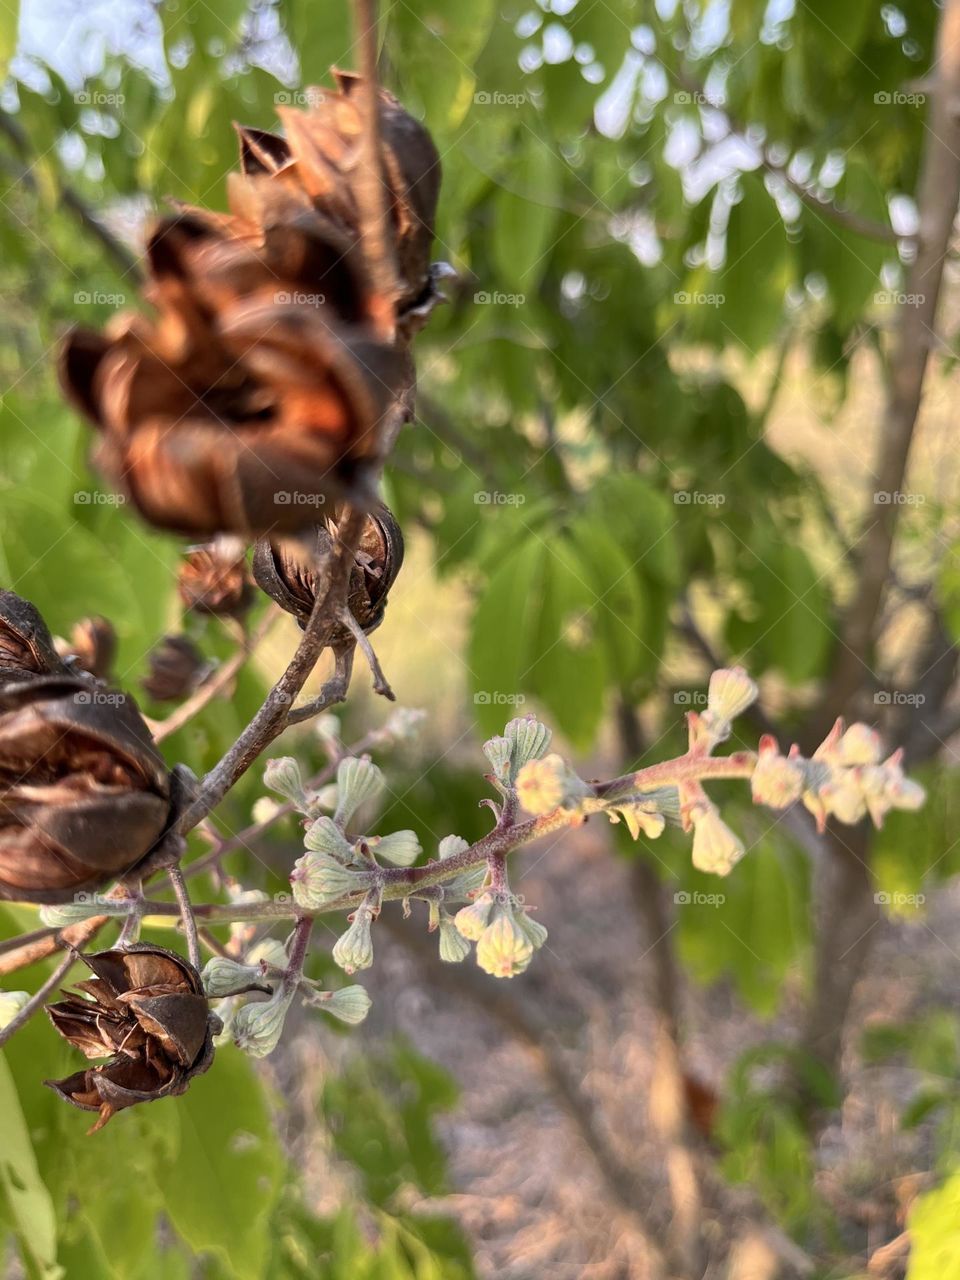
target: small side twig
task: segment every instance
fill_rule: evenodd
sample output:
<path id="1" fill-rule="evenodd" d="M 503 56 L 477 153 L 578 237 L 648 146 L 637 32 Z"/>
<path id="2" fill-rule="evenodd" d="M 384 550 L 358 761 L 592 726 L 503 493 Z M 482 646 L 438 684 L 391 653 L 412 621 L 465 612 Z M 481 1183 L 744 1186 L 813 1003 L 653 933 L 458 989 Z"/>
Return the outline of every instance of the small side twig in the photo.
<path id="1" fill-rule="evenodd" d="M 33 1016 L 45 1003 L 48 997 L 58 987 L 74 964 L 76 957 L 75 952 L 71 949 L 48 978 L 7 1025 L 0 1029 L 0 1048 L 8 1042 Z"/>
<path id="2" fill-rule="evenodd" d="M 167 873 L 177 900 L 191 964 L 198 970 L 201 966 L 201 958 L 197 924 L 182 871 L 177 865 L 167 868 Z"/>

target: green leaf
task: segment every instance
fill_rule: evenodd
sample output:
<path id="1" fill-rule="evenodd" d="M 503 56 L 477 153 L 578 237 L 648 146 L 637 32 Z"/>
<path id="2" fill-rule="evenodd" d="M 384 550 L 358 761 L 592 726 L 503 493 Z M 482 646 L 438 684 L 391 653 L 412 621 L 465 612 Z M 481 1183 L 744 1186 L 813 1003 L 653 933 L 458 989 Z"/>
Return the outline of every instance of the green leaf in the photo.
<path id="1" fill-rule="evenodd" d="M 40 1175 L 30 1135 L 6 1056 L 0 1052 L 0 1114 L 3 1118 L 3 1141 L 0 1147 L 0 1190 L 23 1247 L 44 1280 L 55 1280 L 66 1274 L 57 1263 L 56 1222 L 51 1196 Z"/>
<path id="2" fill-rule="evenodd" d="M 527 296 L 533 294 L 545 270 L 554 234 L 560 190 L 560 175 L 564 162 L 549 144 L 523 127 L 514 143 L 516 158 L 493 202 L 491 252 L 501 280 L 508 293 Z"/>
<path id="3" fill-rule="evenodd" d="M 693 301 L 677 311 L 707 312 L 706 323 L 711 323 L 711 312 L 716 317 L 714 330 L 722 343 L 736 337 L 753 355 L 771 342 L 781 321 L 786 292 L 794 274 L 793 255 L 779 211 L 759 176 L 747 173 L 740 178 L 741 199 L 729 212 L 724 266 L 713 286 L 704 280 L 704 287 L 687 290 Z M 709 301 L 710 295 L 718 295 L 723 300 L 713 307 Z M 706 303 L 695 301 L 704 294 L 708 295 Z"/>
<path id="4" fill-rule="evenodd" d="M 418 98 L 426 113 L 428 126 L 441 136 L 458 126 L 471 106 L 476 85 L 473 65 L 484 45 L 497 12 L 494 0 L 472 0 L 465 6 L 461 0 L 425 0 L 415 6 L 405 3 L 394 5 L 387 16 L 387 43 L 404 95 L 409 93 Z"/>
<path id="5" fill-rule="evenodd" d="M 165 1122 L 179 1135 L 178 1157 L 157 1167 L 157 1182 L 167 1214 L 176 1230 L 195 1253 L 212 1252 L 230 1266 L 231 1274 L 244 1280 L 260 1280 L 270 1241 L 269 1220 L 278 1193 L 284 1163 L 261 1086 L 248 1059 L 232 1047 L 219 1050 L 211 1072 L 193 1081 L 187 1094 L 171 1103 L 154 1104 L 166 1108 Z"/>

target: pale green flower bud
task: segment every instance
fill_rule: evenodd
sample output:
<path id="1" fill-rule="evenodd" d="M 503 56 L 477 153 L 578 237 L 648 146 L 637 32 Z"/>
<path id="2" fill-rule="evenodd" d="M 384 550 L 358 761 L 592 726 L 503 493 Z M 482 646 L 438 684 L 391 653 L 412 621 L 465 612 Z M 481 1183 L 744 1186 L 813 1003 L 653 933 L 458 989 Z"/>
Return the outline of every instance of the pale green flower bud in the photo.
<path id="1" fill-rule="evenodd" d="M 535 952 L 540 949 L 547 940 L 548 932 L 546 928 L 525 911 L 516 913 L 515 919 L 518 926 L 530 942 Z"/>
<path id="2" fill-rule="evenodd" d="M 286 950 L 282 942 L 275 938 L 264 938 L 254 945 L 247 953 L 245 958 L 248 965 L 265 965 L 271 968 L 284 969 L 288 966 L 288 958 Z"/>
<path id="3" fill-rule="evenodd" d="M 44 925 L 55 928 L 64 928 L 87 920 L 94 916 L 104 915 L 119 917 L 126 916 L 130 910 L 131 902 L 120 899 L 109 899 L 100 894 L 79 892 L 73 902 L 42 906 L 39 912 L 39 918 Z"/>
<path id="4" fill-rule="evenodd" d="M 204 967 L 201 974 L 205 992 L 209 998 L 222 998 L 239 992 L 253 984 L 263 982 L 263 975 L 259 965 L 243 965 L 224 957 L 213 956 Z"/>
<path id="5" fill-rule="evenodd" d="M 298 811 L 305 812 L 307 807 L 307 799 L 304 789 L 300 769 L 296 760 L 291 757 L 279 757 L 268 760 L 264 769 L 263 779 L 266 786 L 289 801 Z"/>
<path id="6" fill-rule="evenodd" d="M 246 1004 L 235 1013 L 232 1023 L 233 1039 L 238 1048 L 254 1058 L 266 1057 L 276 1048 L 283 1030 L 284 1022 L 294 994 L 279 989 L 269 1001 Z"/>
<path id="7" fill-rule="evenodd" d="M 476 956 L 478 966 L 493 977 L 509 978 L 520 974 L 529 966 L 534 950 L 531 940 L 517 922 L 511 910 L 499 910 L 492 921 L 483 931 L 477 943 Z"/>
<path id="8" fill-rule="evenodd" d="M 336 784 L 331 783 L 316 791 L 308 792 L 308 815 L 315 816 L 321 813 L 331 813 L 337 808 L 338 792 Z"/>
<path id="9" fill-rule="evenodd" d="M 552 737 L 552 731 L 531 715 L 512 719 L 505 727 L 504 735 L 511 744 L 511 780 L 515 780 L 521 769 L 530 762 L 541 759 L 548 751 Z"/>
<path id="10" fill-rule="evenodd" d="M 324 991 L 308 998 L 307 1003 L 349 1025 L 357 1025 L 365 1019 L 371 1007 L 372 1002 L 366 990 L 361 985 L 351 985 L 334 992 Z"/>
<path id="11" fill-rule="evenodd" d="M 358 872 L 347 869 L 336 859 L 327 854 L 308 852 L 295 862 L 290 878 L 296 904 L 307 910 L 318 910 L 346 894 L 366 886 Z"/>
<path id="12" fill-rule="evenodd" d="M 264 824 L 273 820 L 281 810 L 281 804 L 270 796 L 262 796 L 252 806 L 251 816 L 256 824 Z"/>
<path id="13" fill-rule="evenodd" d="M 367 842 L 369 846 L 378 856 L 395 865 L 405 867 L 412 866 L 421 853 L 422 848 L 415 832 L 411 830 L 403 830 L 380 837 L 371 838 Z"/>
<path id="14" fill-rule="evenodd" d="M 354 859 L 353 847 L 346 839 L 340 829 L 330 817 L 324 816 L 316 819 L 307 830 L 304 836 L 304 847 L 312 852 L 325 854 L 342 862 L 348 862 Z"/>
<path id="15" fill-rule="evenodd" d="M 511 761 L 513 745 L 508 737 L 496 736 L 486 741 L 483 745 L 483 751 L 491 765 L 495 777 L 501 782 L 505 784 L 510 781 L 511 773 Z"/>
<path id="16" fill-rule="evenodd" d="M 702 718 L 709 731 L 714 742 L 724 741 L 731 733 L 731 722 L 755 701 L 759 691 L 757 686 L 741 666 L 713 671 L 709 682 L 707 708 Z"/>
<path id="17" fill-rule="evenodd" d="M 324 749 L 330 753 L 335 753 L 339 751 L 342 730 L 339 718 L 335 714 L 327 713 L 318 717 L 313 723 L 313 731 L 322 744 Z"/>
<path id="18" fill-rule="evenodd" d="M 691 814 L 694 831 L 692 858 L 693 864 L 698 870 L 723 876 L 728 874 L 745 853 L 744 845 L 720 817 L 715 807 L 698 806 Z"/>
<path id="19" fill-rule="evenodd" d="M 427 714 L 423 709 L 401 707 L 394 710 L 384 726 L 383 733 L 396 742 L 410 741 L 418 735 L 422 723 L 426 720 Z"/>
<path id="20" fill-rule="evenodd" d="M 453 856 L 469 848 L 469 842 L 454 833 L 443 838 L 440 842 L 438 848 L 438 856 L 441 861 Z"/>
<path id="21" fill-rule="evenodd" d="M 453 918 L 446 911 L 441 911 L 439 919 L 439 952 L 441 961 L 449 963 L 458 963 L 463 961 L 470 952 L 470 943 L 459 930 Z"/>
<path id="22" fill-rule="evenodd" d="M 332 957 L 335 963 L 347 973 L 351 973 L 371 967 L 373 963 L 373 948 L 371 930 L 373 912 L 367 905 L 361 905 L 354 914 L 352 922 L 346 932 L 339 938 L 332 951 Z"/>
<path id="23" fill-rule="evenodd" d="M 493 895 L 486 893 L 477 898 L 474 902 L 458 911 L 454 920 L 457 929 L 466 940 L 477 941 L 487 926 L 494 903 Z"/>
<path id="24" fill-rule="evenodd" d="M 9 1025 L 30 999 L 29 993 L 24 991 L 0 991 L 0 1030 Z"/>
<path id="25" fill-rule="evenodd" d="M 341 828 L 346 828 L 359 809 L 379 799 L 385 788 L 385 779 L 380 769 L 367 758 L 349 757 L 340 762 L 337 772 L 338 802 L 334 820 Z"/>

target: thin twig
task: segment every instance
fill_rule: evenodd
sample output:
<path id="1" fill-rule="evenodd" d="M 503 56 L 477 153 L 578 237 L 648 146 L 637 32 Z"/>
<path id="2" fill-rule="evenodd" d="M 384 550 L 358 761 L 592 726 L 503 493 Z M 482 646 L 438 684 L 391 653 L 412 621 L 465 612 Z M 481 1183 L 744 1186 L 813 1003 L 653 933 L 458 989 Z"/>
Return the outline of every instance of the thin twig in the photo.
<path id="1" fill-rule="evenodd" d="M 198 970 L 201 966 L 201 960 L 197 924 L 185 881 L 179 866 L 172 866 L 166 870 L 175 895 L 187 944 L 190 963 Z"/>

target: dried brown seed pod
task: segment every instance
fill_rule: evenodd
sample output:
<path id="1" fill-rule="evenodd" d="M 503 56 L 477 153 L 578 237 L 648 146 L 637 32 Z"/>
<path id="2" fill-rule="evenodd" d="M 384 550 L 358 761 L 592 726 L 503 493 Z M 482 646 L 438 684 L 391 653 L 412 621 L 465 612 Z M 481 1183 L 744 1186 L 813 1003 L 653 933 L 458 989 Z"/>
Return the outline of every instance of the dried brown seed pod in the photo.
<path id="1" fill-rule="evenodd" d="M 90 1132 L 100 1130 L 116 1112 L 137 1104 L 184 1093 L 193 1077 L 209 1069 L 214 1055 L 213 1039 L 223 1024 L 210 1012 L 199 972 L 179 955 L 158 946 L 138 944 L 123 950 L 112 950 L 79 957 L 95 976 L 77 984 L 78 994 L 67 994 L 66 999 L 48 1006 L 47 1012 L 58 1033 L 89 1059 L 108 1058 L 103 1065 L 89 1067 L 63 1079 L 45 1081 L 62 1098 L 81 1109 L 100 1113 Z"/>
<path id="2" fill-rule="evenodd" d="M 109 680 L 117 648 L 116 632 L 109 620 L 102 616 L 93 616 L 80 620 L 72 629 L 69 643 L 61 650 L 63 658 L 69 663 L 71 659 L 82 669 L 98 679 Z"/>
<path id="3" fill-rule="evenodd" d="M 185 635 L 169 635 L 163 637 L 148 656 L 149 674 L 141 682 L 141 687 L 153 701 L 177 701 L 191 694 L 210 671 L 211 665 L 192 641 Z"/>
<path id="4" fill-rule="evenodd" d="M 257 583 L 273 600 L 305 626 L 316 598 L 317 582 L 315 567 L 336 536 L 337 524 L 335 519 L 316 525 L 309 537 L 276 545 L 263 538 L 254 550 L 253 570 Z M 347 603 L 354 617 L 365 632 L 372 632 L 382 621 L 389 591 L 402 565 L 404 546 L 400 527 L 390 511 L 383 505 L 366 517 L 354 568 L 351 572 Z M 339 628 L 331 638 L 331 645 L 350 639 L 346 628 Z"/>
<path id="5" fill-rule="evenodd" d="M 367 501 L 370 475 L 382 451 L 380 422 L 394 404 L 406 369 L 402 352 L 376 339 L 368 325 L 345 320 L 331 301 L 305 302 L 257 249 L 229 238 L 192 216 L 183 215 L 160 223 L 147 251 L 154 282 L 148 292 L 158 311 L 156 319 L 130 314 L 117 316 L 104 336 L 77 329 L 67 337 L 61 356 L 61 381 L 68 396 L 100 429 L 94 463 L 152 524 L 197 537 L 226 532 L 249 536 L 309 526 L 319 503 L 344 497 Z M 363 289 L 344 286 L 340 290 L 362 316 Z M 276 234 L 285 245 L 311 241 L 292 227 Z M 343 264 L 339 248 L 333 246 L 326 259 Z"/>
<path id="6" fill-rule="evenodd" d="M 32 675 L 67 674 L 67 669 L 57 652 L 51 635 L 42 617 L 33 604 L 9 590 L 0 590 L 0 681 Z"/>
<path id="7" fill-rule="evenodd" d="M 77 677 L 32 675 L 0 686 L 0 899 L 48 903 L 68 901 L 79 893 L 99 888 L 134 868 L 158 841 L 168 820 L 171 792 L 168 772 L 132 699 Z"/>
<path id="8" fill-rule="evenodd" d="M 254 596 L 253 588 L 242 549 L 236 554 L 216 542 L 192 548 L 186 553 L 180 567 L 178 578 L 178 592 L 186 608 L 196 612 L 228 617 L 241 617 L 251 606 Z"/>

